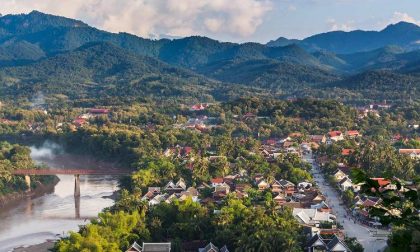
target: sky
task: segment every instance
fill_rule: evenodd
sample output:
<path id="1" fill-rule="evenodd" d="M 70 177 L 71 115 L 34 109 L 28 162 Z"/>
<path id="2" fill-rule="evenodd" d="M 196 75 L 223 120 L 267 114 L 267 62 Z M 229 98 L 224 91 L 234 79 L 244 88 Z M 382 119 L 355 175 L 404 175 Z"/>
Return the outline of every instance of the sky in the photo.
<path id="1" fill-rule="evenodd" d="M 90 25 L 101 29 L 113 32 L 127 32 L 143 37 L 156 39 L 164 37 L 182 37 L 196 35 L 206 36 L 223 41 L 242 42 L 252 41 L 257 42 L 264 42 L 281 37 L 301 39 L 319 33 L 337 30 L 347 31 L 356 29 L 369 30 L 381 30 L 390 24 L 405 21 L 420 25 L 420 0 L 415 0 L 1 0 L 0 13 L 4 15 L 11 14 L 27 13 L 34 10 L 81 20 Z"/>

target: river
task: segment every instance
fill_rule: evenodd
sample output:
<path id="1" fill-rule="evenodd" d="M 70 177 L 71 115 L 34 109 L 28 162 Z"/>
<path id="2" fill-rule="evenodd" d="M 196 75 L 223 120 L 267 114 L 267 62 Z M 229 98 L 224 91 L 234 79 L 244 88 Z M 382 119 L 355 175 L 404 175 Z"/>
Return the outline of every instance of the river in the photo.
<path id="1" fill-rule="evenodd" d="M 80 201 L 75 200 L 74 193 L 74 176 L 70 175 L 58 175 L 60 180 L 55 187 L 53 192 L 32 199 L 28 198 L 17 203 L 2 209 L 0 207 L 0 252 L 9 251 L 17 247 L 38 244 L 51 239 L 56 239 L 61 236 L 68 234 L 68 231 L 78 231 L 78 225 L 87 224 L 89 219 L 96 217 L 101 210 L 112 205 L 114 201 L 109 198 L 118 188 L 118 178 L 113 176 L 80 176 L 80 186 L 81 192 Z M 67 154 L 53 154 L 49 151 L 44 152 L 39 149 L 33 149 L 32 154 L 32 158 L 38 163 L 42 162 L 50 167 L 63 169 L 67 168 L 82 169 L 90 169 L 115 168 L 116 164 L 109 163 L 98 161 L 90 157 L 86 156 Z M 78 209 L 74 206 L 81 205 Z"/>

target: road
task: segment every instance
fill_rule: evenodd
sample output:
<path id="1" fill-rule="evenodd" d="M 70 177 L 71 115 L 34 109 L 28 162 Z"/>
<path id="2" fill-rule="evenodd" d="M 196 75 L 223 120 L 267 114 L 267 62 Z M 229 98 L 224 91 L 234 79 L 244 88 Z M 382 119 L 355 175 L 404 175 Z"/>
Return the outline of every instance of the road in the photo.
<path id="1" fill-rule="evenodd" d="M 340 205 L 340 196 L 336 190 L 330 185 L 327 182 L 324 178 L 322 173 L 318 166 L 313 160 L 311 155 L 307 155 L 303 158 L 310 163 L 312 163 L 312 171 L 314 179 L 318 186 L 320 190 L 327 198 L 327 202 L 335 215 L 337 216 L 337 221 L 339 221 L 344 228 L 346 235 L 350 237 L 354 237 L 361 243 L 365 250 L 365 252 L 373 252 L 384 251 L 387 245 L 386 241 L 388 237 L 376 237 L 372 236 L 372 232 L 376 232 L 376 229 L 366 227 L 360 224 L 356 223 L 352 220 L 344 217 L 347 212 L 344 205 Z M 382 230 L 378 230 L 378 234 L 384 235 L 388 233 Z"/>

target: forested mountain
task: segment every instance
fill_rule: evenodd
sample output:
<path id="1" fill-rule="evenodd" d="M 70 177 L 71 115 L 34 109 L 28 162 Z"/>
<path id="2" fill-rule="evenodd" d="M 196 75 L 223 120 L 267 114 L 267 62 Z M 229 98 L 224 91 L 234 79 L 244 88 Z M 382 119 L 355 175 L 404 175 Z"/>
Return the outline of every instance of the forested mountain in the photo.
<path id="1" fill-rule="evenodd" d="M 406 101 L 420 97 L 420 77 L 402 74 L 384 70 L 376 70 L 372 71 L 369 71 L 346 78 L 340 81 L 328 84 L 327 86 L 345 89 L 362 94 L 365 98 L 381 100 L 395 100 Z"/>
<path id="2" fill-rule="evenodd" d="M 127 100 L 148 95 L 163 97 L 171 96 L 178 97 L 184 97 L 188 96 L 202 98 L 211 93 L 213 89 L 220 88 L 220 84 L 187 70 L 175 67 L 150 57 L 134 55 L 109 43 L 98 42 L 89 44 L 67 53 L 63 53 L 34 63 L 18 67 L 8 67 L 0 70 L 0 78 L 1 92 L 3 96 L 18 97 L 26 97 L 38 92 L 42 92 L 47 95 L 63 95 L 71 99 L 80 99 L 116 97 Z"/>
<path id="3" fill-rule="evenodd" d="M 250 86 L 255 86 L 277 90 L 283 90 L 296 91 L 309 85 L 313 85 L 331 82 L 337 80 L 339 77 L 331 72 L 314 67 L 300 64 L 285 62 L 281 62 L 273 60 L 260 59 L 262 60 L 226 61 L 214 63 L 200 69 L 201 72 L 206 75 L 221 81 L 237 83 L 241 83 Z"/>
<path id="4" fill-rule="evenodd" d="M 270 93 L 284 97 L 291 95 L 315 96 L 320 93 L 334 99 L 335 92 L 328 94 L 334 86 L 352 93 L 361 91 L 354 86 L 364 87 L 369 94 L 369 88 L 375 88 L 374 93 L 378 90 L 388 90 L 391 85 L 394 91 L 403 95 L 411 92 L 408 85 L 402 85 L 397 79 L 408 80 L 415 84 L 420 73 L 420 50 L 416 50 L 420 36 L 419 27 L 413 24 L 403 23 L 392 25 L 379 32 L 374 31 L 334 32 L 316 35 L 300 41 L 281 38 L 266 45 L 255 43 L 240 44 L 223 42 L 204 37 L 197 36 L 171 40 L 167 39 L 155 40 L 146 39 L 125 33 L 117 34 L 99 30 L 79 21 L 34 11 L 28 14 L 16 15 L 7 15 L 0 18 L 0 96 L 9 96 L 18 94 L 23 98 L 41 90 L 47 94 L 56 95 L 64 95 L 70 98 L 85 99 L 94 95 L 113 96 L 160 96 L 183 97 L 190 96 L 200 99 L 205 97 L 212 99 L 228 93 L 237 94 L 246 94 L 250 88 L 258 88 L 260 93 Z M 383 95 L 374 96 L 368 95 L 369 99 L 382 99 Z M 371 72 L 375 70 L 387 70 L 386 75 L 381 72 Z M 298 92 L 303 89 L 312 91 Z M 388 74 L 392 75 L 396 78 L 389 78 Z"/>

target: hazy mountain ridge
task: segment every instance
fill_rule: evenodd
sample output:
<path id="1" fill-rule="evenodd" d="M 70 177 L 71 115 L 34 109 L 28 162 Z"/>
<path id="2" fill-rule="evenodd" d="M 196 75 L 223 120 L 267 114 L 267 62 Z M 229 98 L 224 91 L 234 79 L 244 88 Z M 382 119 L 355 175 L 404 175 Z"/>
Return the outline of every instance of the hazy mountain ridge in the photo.
<path id="1" fill-rule="evenodd" d="M 416 49 L 420 49 L 420 44 L 417 43 L 420 39 L 420 27 L 414 24 L 405 22 L 401 22 L 396 24 L 390 25 L 380 31 L 365 31 L 359 30 L 347 32 L 341 31 L 336 31 L 319 34 L 308 37 L 297 44 L 310 51 L 325 50 L 341 54 L 349 54 L 358 52 L 369 51 L 392 45 L 401 47 L 408 50 Z"/>

